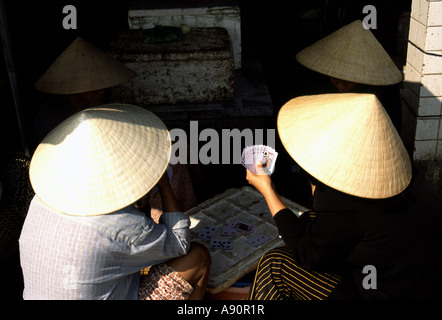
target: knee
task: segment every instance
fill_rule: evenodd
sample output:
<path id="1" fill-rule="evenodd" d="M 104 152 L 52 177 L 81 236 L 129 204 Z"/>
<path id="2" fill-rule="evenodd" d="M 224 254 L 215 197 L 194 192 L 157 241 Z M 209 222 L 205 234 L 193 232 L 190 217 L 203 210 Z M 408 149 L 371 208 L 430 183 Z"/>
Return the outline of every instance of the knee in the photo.
<path id="1" fill-rule="evenodd" d="M 203 245 L 199 243 L 195 242 L 192 242 L 188 254 L 191 259 L 202 269 L 205 269 L 210 270 L 211 262 L 211 258 L 209 250 Z"/>
<path id="2" fill-rule="evenodd" d="M 266 267 L 281 266 L 284 262 L 288 261 L 292 261 L 295 264 L 293 255 L 287 248 L 283 247 L 279 247 L 270 250 L 260 259 L 258 267 L 261 268 L 264 264 Z"/>
<path id="3" fill-rule="evenodd" d="M 279 259 L 293 259 L 293 253 L 286 247 L 278 247 L 268 251 L 264 256 Z"/>

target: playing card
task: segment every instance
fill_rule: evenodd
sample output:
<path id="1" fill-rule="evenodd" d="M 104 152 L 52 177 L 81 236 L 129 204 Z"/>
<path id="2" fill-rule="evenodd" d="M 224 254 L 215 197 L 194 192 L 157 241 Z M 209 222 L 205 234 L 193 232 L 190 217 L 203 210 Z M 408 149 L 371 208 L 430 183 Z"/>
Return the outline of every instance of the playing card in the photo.
<path id="1" fill-rule="evenodd" d="M 270 240 L 270 238 L 266 235 L 262 233 L 260 234 L 254 235 L 247 240 L 246 242 L 249 244 L 254 247 L 257 247 Z"/>
<path id="2" fill-rule="evenodd" d="M 216 232 L 217 228 L 212 226 L 206 226 L 199 232 L 198 237 L 204 239 L 210 240 Z"/>
<path id="3" fill-rule="evenodd" d="M 254 158 L 253 155 L 253 146 L 249 146 L 244 149 L 243 148 L 242 157 L 242 163 L 246 168 L 254 166 L 253 165 Z"/>
<path id="4" fill-rule="evenodd" d="M 210 248 L 213 249 L 231 250 L 233 247 L 233 240 L 226 240 L 212 239 L 210 244 Z"/>
<path id="5" fill-rule="evenodd" d="M 235 225 L 235 228 L 238 230 L 240 230 L 248 233 L 252 232 L 253 228 L 253 226 L 247 223 L 241 221 L 237 221 Z"/>
<path id="6" fill-rule="evenodd" d="M 277 156 L 278 154 L 274 149 L 268 146 L 262 145 L 255 145 L 246 147 L 243 151 L 241 161 L 242 165 L 255 174 L 259 173 L 261 172 L 257 172 L 257 163 L 262 161 L 263 167 L 263 173 L 269 175 L 273 173 Z"/>
<path id="7" fill-rule="evenodd" d="M 227 236 L 234 235 L 235 235 L 237 231 L 236 224 L 237 223 L 224 223 L 223 225 L 223 229 L 222 234 Z"/>
<path id="8" fill-rule="evenodd" d="M 243 166 L 247 167 L 247 165 L 252 165 L 253 163 L 253 157 L 251 156 L 252 148 L 253 147 L 249 146 L 244 149 L 243 150 L 241 158 L 241 162 Z"/>
<path id="9" fill-rule="evenodd" d="M 277 155 L 277 153 L 269 150 L 267 150 L 263 153 L 263 157 L 262 161 L 264 170 L 267 174 L 269 174 L 273 173 L 274 169 L 274 166 Z"/>

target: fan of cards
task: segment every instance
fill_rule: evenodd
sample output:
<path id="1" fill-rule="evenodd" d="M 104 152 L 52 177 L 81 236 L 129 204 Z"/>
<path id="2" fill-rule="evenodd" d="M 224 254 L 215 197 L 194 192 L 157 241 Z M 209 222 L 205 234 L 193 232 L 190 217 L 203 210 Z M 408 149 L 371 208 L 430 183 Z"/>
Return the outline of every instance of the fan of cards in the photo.
<path id="1" fill-rule="evenodd" d="M 256 175 L 261 173 L 257 171 L 257 163 L 262 161 L 263 167 L 263 173 L 269 175 L 273 173 L 277 156 L 278 154 L 274 149 L 268 146 L 264 145 L 252 145 L 254 146 L 249 146 L 244 149 L 242 153 L 242 158 L 241 162 L 243 166 Z"/>

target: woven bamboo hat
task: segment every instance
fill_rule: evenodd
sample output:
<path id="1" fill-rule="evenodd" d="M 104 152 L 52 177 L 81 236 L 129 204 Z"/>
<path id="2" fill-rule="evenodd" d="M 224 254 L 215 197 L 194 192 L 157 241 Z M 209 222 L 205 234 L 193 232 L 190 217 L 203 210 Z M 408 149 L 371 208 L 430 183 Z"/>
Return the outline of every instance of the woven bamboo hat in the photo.
<path id="1" fill-rule="evenodd" d="M 105 52 L 78 36 L 61 54 L 35 84 L 36 89 L 42 92 L 53 94 L 69 94 L 80 93 L 112 87 L 125 82 L 134 77 L 136 73 L 119 62 Z"/>
<path id="2" fill-rule="evenodd" d="M 358 20 L 345 26 L 308 47 L 304 49 L 295 56 L 298 62 L 311 70 L 336 78 L 361 84 L 372 85 L 391 85 L 399 82 L 403 79 L 401 73 L 382 46 L 373 35 L 370 30 L 364 28 L 362 21 Z"/>
<path id="3" fill-rule="evenodd" d="M 410 182 L 412 173 L 410 159 L 399 136 L 385 110 L 375 95 L 346 93 L 342 94 L 328 94 L 298 97 L 287 102 L 281 109 L 278 115 L 277 124 L 279 135 L 285 148 L 293 159 L 308 173 L 326 185 L 344 193 L 363 198 L 378 199 L 391 197 L 398 194 L 404 190 Z"/>
<path id="4" fill-rule="evenodd" d="M 36 195 L 46 204 L 56 210 L 71 215 L 97 215 L 109 213 L 123 208 L 139 199 L 155 186 L 165 171 L 169 162 L 171 144 L 168 130 L 162 121 L 151 112 L 137 106 L 116 104 L 110 104 L 84 110 L 68 118 L 47 135 L 37 148 L 31 160 L 30 169 L 30 180 Z"/>

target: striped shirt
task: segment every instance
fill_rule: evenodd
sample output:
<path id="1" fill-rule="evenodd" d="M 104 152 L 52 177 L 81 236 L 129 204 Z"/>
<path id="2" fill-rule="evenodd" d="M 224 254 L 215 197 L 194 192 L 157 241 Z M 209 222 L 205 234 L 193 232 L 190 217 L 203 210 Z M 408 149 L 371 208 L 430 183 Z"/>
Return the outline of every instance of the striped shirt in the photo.
<path id="1" fill-rule="evenodd" d="M 141 269 L 186 254 L 190 245 L 189 220 L 188 216 L 181 212 L 167 212 L 163 213 L 158 224 L 134 207 L 130 206 L 110 214 L 95 216 L 71 216 L 55 211 L 41 202 L 37 196 L 33 198 L 20 237 L 20 257 L 24 280 L 23 299 L 88 299 L 137 299 Z"/>

